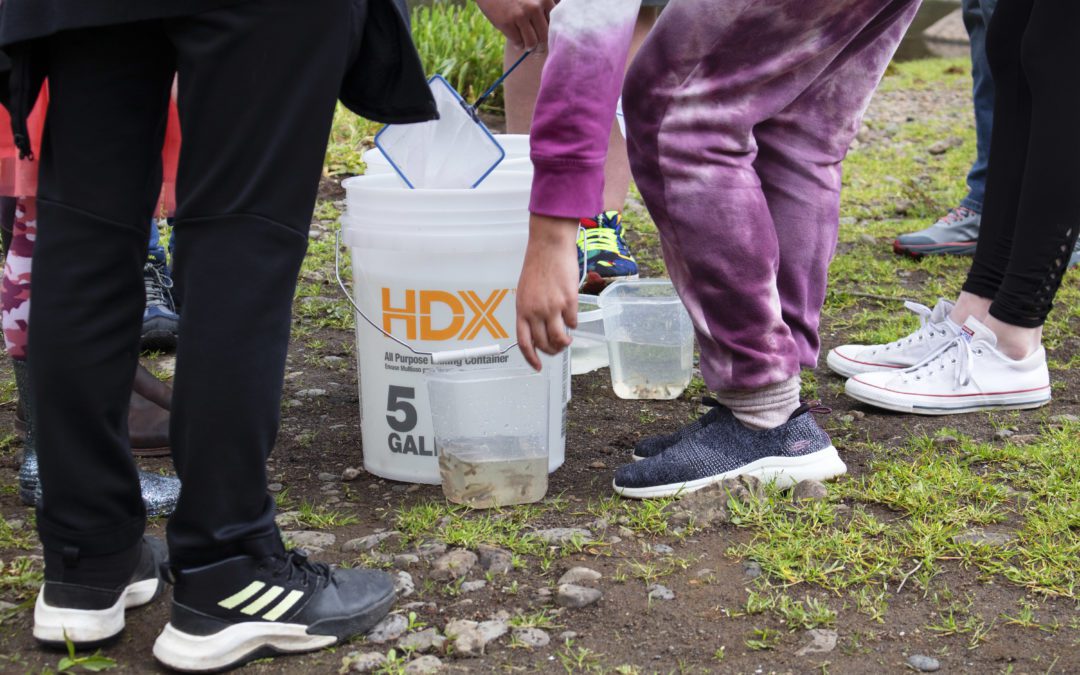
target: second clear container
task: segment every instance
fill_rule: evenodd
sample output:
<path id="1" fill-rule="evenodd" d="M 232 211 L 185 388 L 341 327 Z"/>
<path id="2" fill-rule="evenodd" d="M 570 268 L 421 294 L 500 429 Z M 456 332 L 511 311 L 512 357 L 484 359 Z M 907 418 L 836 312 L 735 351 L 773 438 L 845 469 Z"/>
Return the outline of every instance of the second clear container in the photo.
<path id="1" fill-rule="evenodd" d="M 536 502 L 546 495 L 548 480 L 548 434 L 549 378 L 529 368 L 493 368 L 489 369 L 429 372 L 426 376 L 441 482 L 445 496 L 449 501 L 477 508 L 486 508 Z"/>
<path id="2" fill-rule="evenodd" d="M 674 399 L 681 395 L 691 380 L 693 359 L 693 327 L 689 316 L 670 281 L 659 279 L 647 279 L 617 282 L 607 287 L 599 296 L 608 348 L 612 386 L 617 396 L 624 399 Z"/>

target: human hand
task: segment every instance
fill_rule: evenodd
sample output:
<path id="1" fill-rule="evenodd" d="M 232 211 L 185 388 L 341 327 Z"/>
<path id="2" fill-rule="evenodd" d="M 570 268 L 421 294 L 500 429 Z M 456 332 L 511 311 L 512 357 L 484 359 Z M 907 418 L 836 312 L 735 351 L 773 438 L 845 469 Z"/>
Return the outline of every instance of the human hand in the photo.
<path id="1" fill-rule="evenodd" d="M 569 346 L 571 340 L 566 331 L 577 327 L 577 295 L 579 278 L 575 244 L 578 230 L 578 222 L 571 219 L 555 218 L 533 214 L 531 218 L 529 240 L 524 263 L 516 294 L 518 345 L 527 362 L 538 371 L 542 368 L 536 349 L 552 356 Z"/>
<path id="2" fill-rule="evenodd" d="M 476 0 L 477 6 L 493 25 L 506 36 L 509 42 L 519 49 L 532 50 L 546 43 L 548 38 L 549 14 L 559 0 Z"/>

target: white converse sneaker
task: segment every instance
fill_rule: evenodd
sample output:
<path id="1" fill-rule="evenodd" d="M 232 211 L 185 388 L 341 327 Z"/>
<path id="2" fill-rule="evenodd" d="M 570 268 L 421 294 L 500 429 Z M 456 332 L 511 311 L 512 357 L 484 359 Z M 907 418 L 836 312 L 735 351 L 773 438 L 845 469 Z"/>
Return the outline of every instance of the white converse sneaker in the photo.
<path id="1" fill-rule="evenodd" d="M 852 344 L 839 346 L 828 353 L 826 363 L 831 370 L 845 377 L 872 372 L 901 370 L 915 365 L 957 336 L 957 327 L 947 320 L 953 308 L 953 303 L 940 298 L 933 310 L 923 305 L 908 301 L 904 306 L 918 315 L 921 323 L 920 328 L 908 336 L 887 344 L 871 345 L 856 345 Z"/>
<path id="2" fill-rule="evenodd" d="M 1042 346 L 1023 360 L 1014 360 L 997 351 L 995 334 L 978 321 L 970 317 L 962 328 L 962 334 L 915 366 L 896 372 L 879 372 L 856 375 L 847 381 L 845 390 L 848 395 L 860 401 L 889 410 L 928 415 L 940 415 L 999 409 L 1027 409 L 1043 406 L 1052 399 L 1045 351 Z"/>

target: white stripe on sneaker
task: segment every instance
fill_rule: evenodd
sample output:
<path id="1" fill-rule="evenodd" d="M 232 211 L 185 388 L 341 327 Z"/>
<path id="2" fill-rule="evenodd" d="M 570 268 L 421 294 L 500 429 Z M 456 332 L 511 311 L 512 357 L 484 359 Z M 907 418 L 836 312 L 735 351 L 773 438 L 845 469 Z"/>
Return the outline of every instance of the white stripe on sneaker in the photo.
<path id="1" fill-rule="evenodd" d="M 276 621 L 300 600 L 304 596 L 304 592 L 297 590 L 293 590 L 278 604 L 264 615 L 263 618 L 269 621 Z"/>
<path id="2" fill-rule="evenodd" d="M 248 605 L 240 610 L 245 615 L 253 616 L 263 609 L 286 590 L 280 586 L 273 586 L 258 598 Z"/>
<path id="3" fill-rule="evenodd" d="M 233 609 L 247 601 L 267 585 L 260 581 L 254 581 L 242 590 L 235 594 L 217 603 L 225 609 Z"/>

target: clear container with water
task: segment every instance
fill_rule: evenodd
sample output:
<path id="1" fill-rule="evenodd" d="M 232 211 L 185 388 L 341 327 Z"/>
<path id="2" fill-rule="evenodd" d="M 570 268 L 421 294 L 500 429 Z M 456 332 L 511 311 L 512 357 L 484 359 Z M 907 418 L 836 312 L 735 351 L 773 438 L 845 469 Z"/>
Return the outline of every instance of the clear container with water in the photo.
<path id="1" fill-rule="evenodd" d="M 577 328 L 571 331 L 573 340 L 571 346 L 571 375 L 579 375 L 594 371 L 608 366 L 609 362 L 607 342 L 604 331 L 603 312 L 600 308 L 597 296 L 580 294 L 578 298 Z"/>
<path id="2" fill-rule="evenodd" d="M 603 314 L 613 390 L 622 399 L 674 399 L 681 395 L 691 380 L 693 356 L 693 326 L 689 316 L 670 281 L 659 279 L 645 279 L 618 282 L 609 286 L 598 297 Z"/>
<path id="3" fill-rule="evenodd" d="M 477 370 L 430 371 L 426 376 L 441 482 L 444 494 L 449 501 L 475 508 L 488 508 L 536 502 L 545 496 L 548 484 L 549 378 L 528 368 L 493 368 Z"/>

